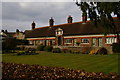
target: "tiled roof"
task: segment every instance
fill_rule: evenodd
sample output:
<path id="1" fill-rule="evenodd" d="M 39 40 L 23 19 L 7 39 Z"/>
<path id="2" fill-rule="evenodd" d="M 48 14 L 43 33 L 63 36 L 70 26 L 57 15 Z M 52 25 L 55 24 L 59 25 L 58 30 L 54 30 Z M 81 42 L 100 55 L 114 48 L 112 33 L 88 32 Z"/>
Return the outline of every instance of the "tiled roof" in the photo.
<path id="1" fill-rule="evenodd" d="M 105 31 L 104 30 L 102 26 L 95 27 L 93 23 L 89 21 L 88 20 L 85 24 L 81 22 L 77 22 L 64 24 L 51 26 L 52 27 L 48 26 L 44 27 L 36 28 L 33 30 L 27 31 L 25 32 L 25 36 L 26 38 L 30 38 L 45 37 L 54 37 L 55 35 L 55 30 L 59 28 L 63 29 L 63 36 L 72 35 L 70 36 L 75 35 L 82 35 L 97 34 L 101 34 Z M 117 25 L 119 29 L 118 29 L 120 32 L 120 20 L 118 23 L 118 18 L 114 18 L 115 20 L 116 22 L 117 20 Z"/>
<path id="2" fill-rule="evenodd" d="M 16 32 L 6 32 L 8 33 L 4 33 L 9 37 L 13 37 L 14 34 L 15 36 Z"/>

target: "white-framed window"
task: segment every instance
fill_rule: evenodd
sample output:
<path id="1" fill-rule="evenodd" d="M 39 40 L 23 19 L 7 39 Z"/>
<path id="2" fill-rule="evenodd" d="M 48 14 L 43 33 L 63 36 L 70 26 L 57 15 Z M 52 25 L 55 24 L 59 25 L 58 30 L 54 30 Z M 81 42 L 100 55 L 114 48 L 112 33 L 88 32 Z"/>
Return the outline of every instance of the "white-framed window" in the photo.
<path id="1" fill-rule="evenodd" d="M 65 43 L 70 44 L 72 44 L 72 40 L 74 39 L 65 39 Z"/>
<path id="2" fill-rule="evenodd" d="M 49 43 L 49 40 L 46 40 L 46 45 L 50 44 Z"/>
<path id="3" fill-rule="evenodd" d="M 37 40 L 36 39 L 35 44 L 38 44 L 39 42 L 39 40 Z"/>
<path id="4" fill-rule="evenodd" d="M 96 38 L 92 38 L 92 46 L 96 46 Z"/>
<path id="5" fill-rule="evenodd" d="M 102 45 L 102 38 L 98 38 L 98 46 L 101 47 L 102 47 L 103 43 Z"/>
<path id="6" fill-rule="evenodd" d="M 74 39 L 74 46 L 76 46 L 77 39 Z"/>
<path id="7" fill-rule="evenodd" d="M 29 44 L 33 44 L 33 41 L 31 40 L 30 39 Z"/>
<path id="8" fill-rule="evenodd" d="M 43 44 L 43 40 L 39 40 L 39 44 Z"/>
<path id="9" fill-rule="evenodd" d="M 51 40 L 53 45 L 54 43 L 55 45 L 55 40 Z"/>
<path id="10" fill-rule="evenodd" d="M 55 45 L 55 40 L 49 40 L 50 45 Z"/>
<path id="11" fill-rule="evenodd" d="M 89 43 L 89 39 L 87 38 L 83 38 L 82 41 L 82 43 Z"/>
<path id="12" fill-rule="evenodd" d="M 110 37 L 106 38 L 106 44 L 110 44 L 115 43 L 117 42 L 117 38 L 113 37 Z"/>

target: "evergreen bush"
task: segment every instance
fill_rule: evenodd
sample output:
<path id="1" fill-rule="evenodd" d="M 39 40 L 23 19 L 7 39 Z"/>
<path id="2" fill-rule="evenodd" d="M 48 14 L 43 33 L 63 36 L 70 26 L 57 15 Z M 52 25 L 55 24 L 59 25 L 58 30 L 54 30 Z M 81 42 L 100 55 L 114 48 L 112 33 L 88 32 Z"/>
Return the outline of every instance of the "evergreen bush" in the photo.
<path id="1" fill-rule="evenodd" d="M 61 49 L 59 48 L 53 48 L 52 52 L 55 53 L 61 53 Z"/>
<path id="2" fill-rule="evenodd" d="M 38 51 L 44 51 L 44 47 L 46 46 L 43 45 L 38 45 L 37 48 Z"/>
<path id="3" fill-rule="evenodd" d="M 17 55 L 22 55 L 26 54 L 25 51 L 19 51 L 18 50 Z"/>
<path id="4" fill-rule="evenodd" d="M 52 46 L 45 46 L 44 49 L 44 51 L 51 52 L 53 48 Z"/>
<path id="5" fill-rule="evenodd" d="M 85 46 L 83 47 L 81 52 L 83 53 L 81 54 L 86 54 L 90 53 L 91 49 L 91 47 L 87 46 Z"/>
<path id="6" fill-rule="evenodd" d="M 120 44 L 116 43 L 113 43 L 112 46 L 112 51 L 115 53 L 119 53 L 120 51 Z"/>
<path id="7" fill-rule="evenodd" d="M 68 53 L 70 51 L 67 49 L 62 49 L 63 54 L 64 53 Z"/>
<path id="8" fill-rule="evenodd" d="M 108 54 L 108 52 L 106 48 L 103 47 L 101 48 L 97 51 L 97 54 L 104 54 L 102 55 Z"/>

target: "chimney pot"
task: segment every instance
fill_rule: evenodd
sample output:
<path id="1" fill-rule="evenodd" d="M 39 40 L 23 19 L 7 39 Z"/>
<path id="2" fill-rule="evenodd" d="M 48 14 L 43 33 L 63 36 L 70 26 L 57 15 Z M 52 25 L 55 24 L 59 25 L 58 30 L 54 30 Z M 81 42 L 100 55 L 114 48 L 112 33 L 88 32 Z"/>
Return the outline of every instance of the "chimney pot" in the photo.
<path id="1" fill-rule="evenodd" d="M 82 18 L 82 22 L 85 23 L 86 23 L 87 19 L 87 15 L 83 15 Z"/>
<path id="2" fill-rule="evenodd" d="M 72 19 L 73 20 L 71 16 L 69 14 L 68 19 L 68 23 L 72 23 Z"/>
<path id="3" fill-rule="evenodd" d="M 54 20 L 51 16 L 51 19 L 49 19 L 49 26 L 53 26 L 54 24 Z"/>
<path id="4" fill-rule="evenodd" d="M 36 24 L 35 24 L 34 20 L 32 24 L 31 23 L 32 29 L 32 30 L 35 29 Z"/>

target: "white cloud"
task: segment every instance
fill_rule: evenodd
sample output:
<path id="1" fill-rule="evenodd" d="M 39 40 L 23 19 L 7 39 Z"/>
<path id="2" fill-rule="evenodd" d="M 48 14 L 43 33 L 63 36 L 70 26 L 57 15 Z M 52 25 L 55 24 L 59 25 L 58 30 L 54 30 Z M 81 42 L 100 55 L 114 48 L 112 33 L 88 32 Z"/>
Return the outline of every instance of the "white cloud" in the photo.
<path id="1" fill-rule="evenodd" d="M 2 2 L 72 2 L 76 0 L 74 0 L 2 0 Z"/>
<path id="2" fill-rule="evenodd" d="M 27 8 L 28 7 L 28 3 L 25 3 L 21 2 L 19 3 L 22 8 Z"/>

